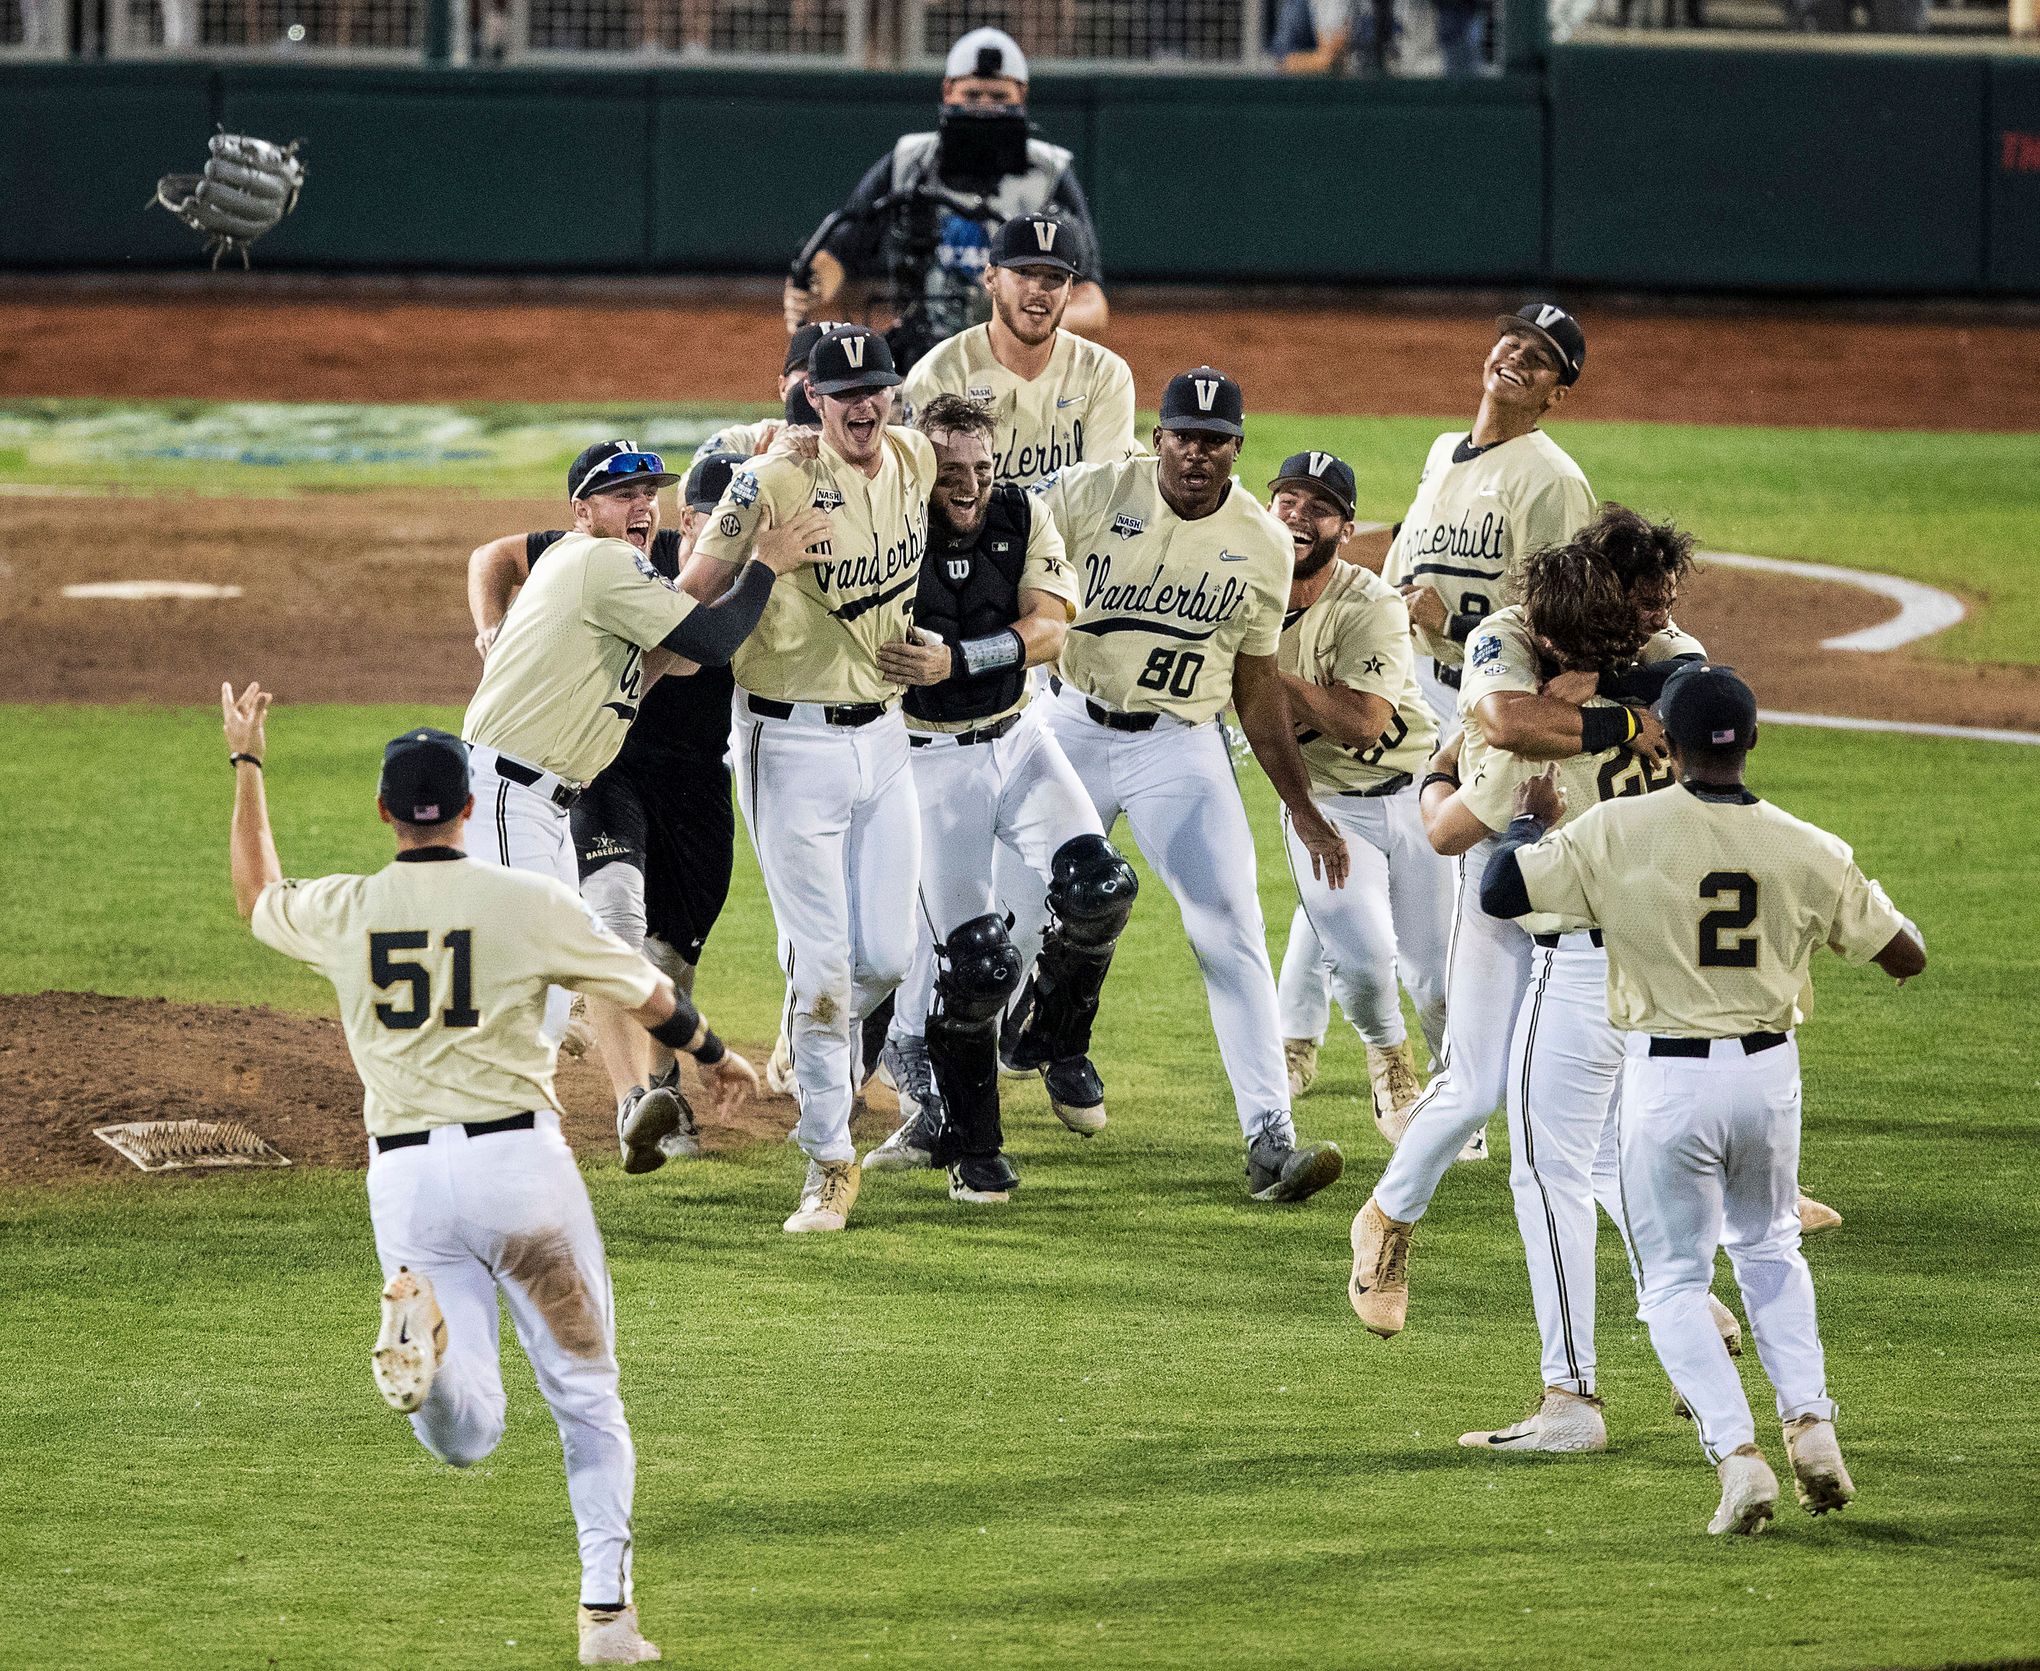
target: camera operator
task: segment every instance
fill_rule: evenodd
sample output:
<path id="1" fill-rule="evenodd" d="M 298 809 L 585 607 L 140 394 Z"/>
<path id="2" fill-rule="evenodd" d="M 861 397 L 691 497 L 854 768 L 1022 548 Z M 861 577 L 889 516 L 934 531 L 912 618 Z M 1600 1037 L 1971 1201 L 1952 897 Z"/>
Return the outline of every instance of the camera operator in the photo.
<path id="1" fill-rule="evenodd" d="M 1018 214 L 1048 214 L 1071 224 L 1084 235 L 1084 268 L 1062 324 L 1076 335 L 1095 336 L 1105 327 L 1108 311 L 1100 280 L 1095 231 L 1068 150 L 1031 136 L 1025 110 L 1028 66 L 1015 41 L 998 29 L 978 28 L 962 36 L 947 54 L 939 129 L 905 135 L 865 174 L 845 206 L 824 221 L 794 264 L 783 295 L 789 332 L 812 317 L 859 317 L 846 309 L 844 290 L 855 285 L 862 312 L 889 307 L 895 320 L 886 333 L 897 365 L 903 372 L 931 346 L 989 316 L 983 277 L 992 230 Z"/>

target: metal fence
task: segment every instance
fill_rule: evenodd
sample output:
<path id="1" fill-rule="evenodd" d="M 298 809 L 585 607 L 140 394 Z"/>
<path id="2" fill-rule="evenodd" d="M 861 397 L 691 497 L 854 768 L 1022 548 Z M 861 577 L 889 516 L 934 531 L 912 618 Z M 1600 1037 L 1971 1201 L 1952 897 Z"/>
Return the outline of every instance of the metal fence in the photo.
<path id="1" fill-rule="evenodd" d="M 68 54 L 70 39 L 70 0 L 0 0 L 0 56 L 9 59 L 58 57 Z"/>

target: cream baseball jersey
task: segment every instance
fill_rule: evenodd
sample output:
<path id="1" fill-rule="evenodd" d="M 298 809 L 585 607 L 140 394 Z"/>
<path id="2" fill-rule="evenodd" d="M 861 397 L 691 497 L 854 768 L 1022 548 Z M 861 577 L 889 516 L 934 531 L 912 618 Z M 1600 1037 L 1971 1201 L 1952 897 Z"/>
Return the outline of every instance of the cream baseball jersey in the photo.
<path id="1" fill-rule="evenodd" d="M 1661 794 L 1603 802 L 1516 856 L 1533 906 L 1602 928 L 1609 962 L 1609 1015 L 1616 1028 L 1665 1036 L 1726 1037 L 1761 1031 L 1786 1032 L 1802 1018 L 1797 1003 L 1814 951 L 1825 945 L 1853 963 L 1869 962 L 1902 930 L 1905 922 L 1878 884 L 1863 876 L 1847 843 L 1743 791 L 1697 793 L 1683 784 Z"/>
<path id="2" fill-rule="evenodd" d="M 483 745 L 576 783 L 589 782 L 612 760 L 622 744 L 643 695 L 642 652 L 659 644 L 694 607 L 694 602 L 629 542 L 570 533 L 551 546 L 514 599 L 491 648 L 461 731 L 466 741 Z"/>
<path id="3" fill-rule="evenodd" d="M 731 565 L 744 561 L 764 525 L 783 525 L 810 505 L 828 512 L 832 530 L 821 559 L 778 579 L 760 621 L 731 663 L 736 681 L 747 692 L 782 701 L 841 703 L 889 702 L 902 690 L 882 676 L 874 659 L 879 644 L 906 636 L 927 539 L 927 501 L 937 470 L 933 446 L 917 431 L 892 425 L 882 433 L 879 474 L 869 478 L 821 438 L 812 460 L 775 450 L 736 470 L 695 551 Z"/>
<path id="4" fill-rule="evenodd" d="M 1383 575 L 1396 587 L 1416 581 L 1433 586 L 1453 614 L 1483 618 L 1514 601 L 1513 584 L 1524 560 L 1534 550 L 1571 539 L 1596 513 L 1596 500 L 1579 466 L 1540 429 L 1479 450 L 1464 431 L 1439 436 L 1430 449 L 1416 494 L 1383 564 Z M 1416 633 L 1420 653 L 1451 665 L 1463 661 L 1463 645 L 1446 634 L 1419 628 Z"/>
<path id="5" fill-rule="evenodd" d="M 1362 694 L 1382 697 L 1392 705 L 1390 725 L 1373 745 L 1358 749 L 1342 745 L 1300 722 L 1297 736 L 1315 790 L 1333 794 L 1374 787 L 1399 775 L 1420 773 L 1436 740 L 1437 723 L 1416 682 L 1407 611 L 1399 595 L 1371 570 L 1334 558 L 1330 582 L 1308 607 L 1285 615 L 1277 664 L 1285 672 L 1324 686 L 1343 685 Z"/>
<path id="6" fill-rule="evenodd" d="M 1293 564 L 1293 539 L 1235 478 L 1214 514 L 1187 522 L 1170 509 L 1159 488 L 1159 460 L 1147 457 L 1120 462 L 1084 464 L 1059 473 L 1042 491 L 1043 503 L 1061 531 L 1080 589 L 1078 608 L 1059 663 L 1062 680 L 1104 706 L 1128 712 L 1157 711 L 1194 724 L 1212 719 L 1230 698 L 1234 658 L 1241 654 L 1267 656 L 1277 653 Z"/>
<path id="7" fill-rule="evenodd" d="M 919 410 L 936 394 L 951 393 L 989 406 L 995 420 L 994 479 L 1030 488 L 1076 462 L 1111 462 L 1138 456 L 1142 450 L 1134 440 L 1135 384 L 1126 361 L 1101 345 L 1058 329 L 1047 369 L 1030 381 L 1000 365 L 990 347 L 990 324 L 970 327 L 941 343 L 911 369 L 904 390 L 912 407 Z"/>
<path id="8" fill-rule="evenodd" d="M 748 457 L 766 452 L 782 432 L 788 427 L 783 417 L 772 417 L 752 422 L 739 422 L 723 425 L 697 448 L 693 458 L 696 463 L 709 453 L 722 452 Z"/>
<path id="9" fill-rule="evenodd" d="M 335 988 L 350 1053 L 364 1085 L 366 1129 L 378 1136 L 560 1107 L 554 1088 L 556 1047 L 540 1037 L 549 987 L 557 983 L 634 1009 L 649 1000 L 658 982 L 653 967 L 597 922 L 579 896 L 555 878 L 472 860 L 444 848 L 401 857 L 377 873 L 270 884 L 257 898 L 250 927 L 266 945 L 319 971 Z"/>

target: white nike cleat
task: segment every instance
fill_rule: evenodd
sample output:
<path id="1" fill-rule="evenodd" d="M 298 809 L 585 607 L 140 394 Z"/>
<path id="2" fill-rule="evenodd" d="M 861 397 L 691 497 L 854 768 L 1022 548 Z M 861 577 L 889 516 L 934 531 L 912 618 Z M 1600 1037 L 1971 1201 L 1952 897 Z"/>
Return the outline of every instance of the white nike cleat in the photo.
<path id="1" fill-rule="evenodd" d="M 1408 1260 L 1414 1224 L 1389 1220 L 1371 1196 L 1353 1220 L 1349 1236 L 1353 1259 L 1349 1282 L 1349 1300 L 1357 1316 L 1370 1331 L 1386 1339 L 1400 1332 L 1405 1325 L 1408 1297 Z"/>
<path id="2" fill-rule="evenodd" d="M 1716 1469 L 1723 1488 L 1720 1502 L 1706 1529 L 1711 1534 L 1759 1535 L 1775 1514 L 1779 1491 L 1778 1482 L 1769 1464 L 1754 1446 L 1745 1446 L 1723 1458 Z"/>
<path id="3" fill-rule="evenodd" d="M 1843 1216 L 1834 1208 L 1810 1197 L 1800 1194 L 1797 1201 L 1797 1213 L 1803 1236 L 1839 1227 L 1843 1222 Z"/>
<path id="4" fill-rule="evenodd" d="M 579 1662 L 584 1665 L 607 1664 L 633 1664 L 662 1660 L 658 1647 L 644 1638 L 640 1631 L 634 1604 L 617 1609 L 584 1607 L 579 1608 Z"/>
<path id="5" fill-rule="evenodd" d="M 837 1232 L 844 1230 L 860 1189 L 861 1170 L 854 1161 L 824 1163 L 810 1159 L 799 1208 L 783 1222 L 783 1229 L 790 1233 Z"/>
<path id="6" fill-rule="evenodd" d="M 1291 1101 L 1299 1099 L 1310 1089 L 1318 1073 L 1319 1041 L 1309 1038 L 1284 1038 L 1283 1045 Z"/>
<path id="7" fill-rule="evenodd" d="M 1483 1125 L 1466 1142 L 1459 1153 L 1455 1157 L 1455 1163 L 1484 1161 L 1489 1158 L 1488 1129 Z"/>
<path id="8" fill-rule="evenodd" d="M 425 1402 L 447 1349 L 447 1327 L 429 1278 L 402 1267 L 383 1289 L 381 1327 L 372 1355 L 372 1375 L 384 1400 L 400 1413 L 413 1413 Z"/>
<path id="9" fill-rule="evenodd" d="M 1412 1108 L 1423 1091 L 1416 1074 L 1409 1041 L 1405 1040 L 1393 1047 L 1366 1046 L 1374 1121 L 1379 1132 L 1394 1147 L 1410 1122 Z"/>
<path id="10" fill-rule="evenodd" d="M 1832 1420 L 1808 1416 L 1786 1423 L 1783 1431 L 1794 1476 L 1797 1501 L 1810 1514 L 1819 1515 L 1844 1508 L 1856 1492 L 1842 1459 Z"/>
<path id="11" fill-rule="evenodd" d="M 775 1095 L 790 1096 L 795 1094 L 796 1087 L 789 1036 L 783 1028 L 778 1035 L 767 1063 L 764 1078 L 767 1089 Z"/>
<path id="12" fill-rule="evenodd" d="M 1606 1451 L 1607 1433 L 1599 1398 L 1580 1396 L 1558 1388 L 1546 1387 L 1536 1412 L 1523 1420 L 1500 1430 L 1467 1432 L 1459 1437 L 1461 1447 L 1515 1453 L 1569 1454 Z"/>

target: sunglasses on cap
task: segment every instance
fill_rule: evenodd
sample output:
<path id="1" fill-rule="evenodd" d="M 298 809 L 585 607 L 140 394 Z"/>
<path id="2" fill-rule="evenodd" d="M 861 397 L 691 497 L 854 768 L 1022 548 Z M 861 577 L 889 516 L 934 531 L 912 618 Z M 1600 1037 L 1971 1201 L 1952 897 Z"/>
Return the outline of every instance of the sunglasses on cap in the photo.
<path id="1" fill-rule="evenodd" d="M 630 478 L 641 475 L 666 475 L 662 456 L 649 452 L 622 452 L 613 455 L 590 468 L 577 485 L 572 495 L 574 499 L 586 498 L 591 491 L 603 491 L 609 487 L 626 483 Z"/>

